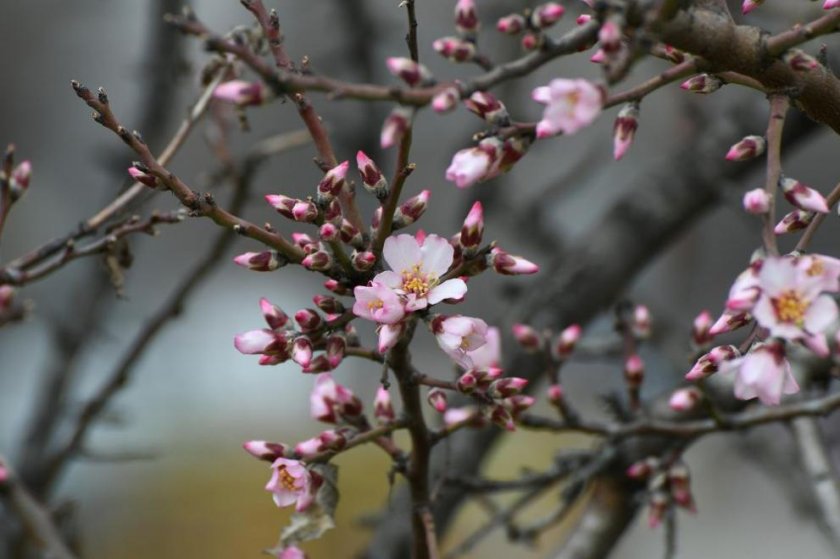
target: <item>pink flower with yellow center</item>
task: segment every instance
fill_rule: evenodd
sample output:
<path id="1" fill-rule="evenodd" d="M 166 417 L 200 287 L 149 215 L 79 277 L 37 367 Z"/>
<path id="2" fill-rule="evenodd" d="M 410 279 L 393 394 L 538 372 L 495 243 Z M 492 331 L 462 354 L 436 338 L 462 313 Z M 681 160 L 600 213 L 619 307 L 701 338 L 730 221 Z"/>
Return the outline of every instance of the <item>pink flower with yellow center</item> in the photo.
<path id="1" fill-rule="evenodd" d="M 356 300 L 353 307 L 354 315 L 382 324 L 396 324 L 403 318 L 405 313 L 401 299 L 393 290 L 374 281 L 370 286 L 358 286 L 354 288 L 354 295 Z"/>
<path id="2" fill-rule="evenodd" d="M 432 328 L 439 346 L 455 361 L 467 370 L 473 368 L 474 364 L 470 356 L 471 353 L 479 349 L 486 344 L 488 328 L 487 324 L 481 319 L 457 315 L 448 317 L 438 316 L 432 323 Z"/>
<path id="3" fill-rule="evenodd" d="M 746 356 L 726 362 L 721 369 L 722 374 L 735 373 L 735 380 L 734 392 L 737 399 L 748 400 L 757 397 L 763 403 L 767 405 L 779 405 L 783 394 L 794 394 L 799 392 L 799 387 L 791 372 L 791 367 L 785 356 L 784 344 L 776 340 L 766 344 L 757 344 Z"/>
<path id="4" fill-rule="evenodd" d="M 603 100 L 603 93 L 600 88 L 588 81 L 581 79 L 554 79 L 546 86 L 539 87 L 533 90 L 532 98 L 539 103 L 546 105 L 542 119 L 537 125 L 536 132 L 538 138 L 553 136 L 559 133 L 572 134 L 585 127 L 595 120 L 602 110 Z"/>
<path id="5" fill-rule="evenodd" d="M 761 326 L 769 330 L 769 335 L 792 340 L 801 340 L 823 332 L 838 316 L 837 306 L 832 297 L 820 294 L 826 290 L 825 266 L 823 260 L 800 261 L 790 258 L 766 258 L 758 274 L 758 283 L 761 293 L 752 310 L 752 314 Z"/>
<path id="6" fill-rule="evenodd" d="M 389 288 L 405 300 L 405 311 L 415 311 L 448 299 L 462 299 L 467 290 L 467 286 L 463 280 L 455 278 L 441 282 L 440 279 L 449 269 L 453 263 L 454 249 L 446 239 L 436 235 L 428 235 L 422 244 L 413 236 L 404 234 L 386 238 L 383 250 L 384 259 L 393 270 L 379 273 L 372 282 Z"/>
<path id="7" fill-rule="evenodd" d="M 302 462 L 285 458 L 277 458 L 272 465 L 272 476 L 265 488 L 273 494 L 273 499 L 276 505 L 281 508 L 296 503 L 296 510 L 299 512 L 303 511 L 311 505 L 314 500 L 314 490 L 313 477 Z"/>

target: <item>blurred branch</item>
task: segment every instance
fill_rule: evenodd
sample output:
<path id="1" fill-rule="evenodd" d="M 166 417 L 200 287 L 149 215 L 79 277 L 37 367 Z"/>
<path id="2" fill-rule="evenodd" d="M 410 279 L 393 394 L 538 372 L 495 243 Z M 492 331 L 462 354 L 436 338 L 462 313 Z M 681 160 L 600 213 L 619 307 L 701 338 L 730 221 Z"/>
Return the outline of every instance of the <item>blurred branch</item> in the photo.
<path id="1" fill-rule="evenodd" d="M 0 497 L 5 498 L 8 502 L 12 511 L 17 515 L 23 526 L 37 546 L 44 551 L 46 555 L 52 559 L 75 559 L 75 555 L 70 550 L 64 542 L 48 511 L 34 498 L 20 478 L 15 473 L 7 461 L 0 455 Z"/>

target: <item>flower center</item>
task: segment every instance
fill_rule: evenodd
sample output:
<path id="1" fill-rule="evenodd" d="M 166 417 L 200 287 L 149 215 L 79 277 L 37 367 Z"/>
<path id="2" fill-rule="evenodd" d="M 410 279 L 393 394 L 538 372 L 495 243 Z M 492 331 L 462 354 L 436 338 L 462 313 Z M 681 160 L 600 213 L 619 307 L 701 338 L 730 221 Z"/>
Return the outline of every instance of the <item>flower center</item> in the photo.
<path id="1" fill-rule="evenodd" d="M 816 258 L 812 258 L 812 263 L 806 272 L 808 276 L 812 277 L 821 275 L 824 273 L 825 267 L 823 261 Z"/>
<path id="2" fill-rule="evenodd" d="M 804 299 L 800 294 L 793 290 L 790 290 L 783 293 L 777 298 L 772 299 L 773 306 L 778 319 L 782 322 L 792 323 L 801 326 L 804 322 L 805 314 L 811 303 Z"/>
<path id="3" fill-rule="evenodd" d="M 280 466 L 278 470 L 279 480 L 280 483 L 284 489 L 290 491 L 294 491 L 297 489 L 295 484 L 296 480 L 287 470 L 286 466 Z"/>
<path id="4" fill-rule="evenodd" d="M 437 284 L 437 280 L 434 276 L 425 274 L 421 270 L 419 263 L 410 269 L 402 272 L 402 289 L 407 293 L 413 293 L 418 298 L 425 298 L 433 287 Z"/>
<path id="5" fill-rule="evenodd" d="M 375 311 L 383 308 L 384 307 L 384 303 L 383 301 L 379 299 L 374 299 L 376 300 L 369 301 L 367 305 L 369 310 L 371 311 Z"/>

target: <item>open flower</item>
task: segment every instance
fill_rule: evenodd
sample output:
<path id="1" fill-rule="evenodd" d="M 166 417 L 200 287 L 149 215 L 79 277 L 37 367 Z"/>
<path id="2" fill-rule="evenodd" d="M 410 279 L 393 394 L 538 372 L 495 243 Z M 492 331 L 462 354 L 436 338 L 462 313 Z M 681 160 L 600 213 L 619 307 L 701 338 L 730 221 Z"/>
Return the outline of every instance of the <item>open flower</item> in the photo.
<path id="1" fill-rule="evenodd" d="M 273 499 L 276 505 L 281 508 L 296 503 L 296 510 L 300 512 L 305 510 L 314 502 L 314 486 L 312 476 L 303 463 L 299 461 L 285 458 L 277 458 L 271 466 L 273 471 L 272 476 L 265 488 L 273 494 Z"/>
<path id="2" fill-rule="evenodd" d="M 785 356 L 785 349 L 783 343 L 777 340 L 766 344 L 758 344 L 745 356 L 725 363 L 721 369 L 721 373 L 734 372 L 735 376 L 735 396 L 740 399 L 747 400 L 758 397 L 761 402 L 767 405 L 779 405 L 783 394 L 793 394 L 799 392 L 799 387 L 791 372 L 791 367 Z"/>
<path id="3" fill-rule="evenodd" d="M 310 413 L 313 418 L 320 421 L 330 423 L 337 423 L 340 417 L 349 417 L 358 416 L 362 411 L 362 403 L 349 388 L 335 382 L 330 373 L 320 373 L 317 378 L 310 396 Z"/>
<path id="4" fill-rule="evenodd" d="M 555 135 L 559 133 L 572 134 L 589 125 L 601 113 L 603 102 L 603 94 L 600 88 L 588 81 L 581 79 L 554 79 L 546 86 L 539 87 L 533 90 L 531 98 L 540 103 L 546 105 L 542 119 L 537 125 L 536 133 L 538 138 L 543 138 Z"/>
<path id="5" fill-rule="evenodd" d="M 791 340 L 800 340 L 822 332 L 838 317 L 837 305 L 830 296 L 820 294 L 826 287 L 826 269 L 821 260 L 813 261 L 814 272 L 809 274 L 804 264 L 798 264 L 796 260 L 791 258 L 766 258 L 758 274 L 758 283 L 761 290 L 761 294 L 752 310 L 752 314 L 761 326 L 768 329 L 770 335 Z"/>
<path id="6" fill-rule="evenodd" d="M 440 277 L 448 271 L 453 262 L 454 250 L 447 240 L 436 235 L 429 235 L 421 245 L 414 236 L 403 234 L 387 238 L 383 250 L 384 259 L 393 270 L 379 273 L 372 282 L 389 288 L 402 297 L 405 302 L 405 310 L 409 312 L 422 309 L 447 299 L 462 299 L 467 290 L 467 286 L 463 280 L 455 278 L 440 282 Z"/>
<path id="7" fill-rule="evenodd" d="M 353 307 L 353 312 L 358 316 L 382 324 L 395 324 L 402 320 L 405 313 L 402 302 L 399 296 L 389 288 L 374 282 L 369 286 L 358 286 L 353 289 L 356 300 Z"/>
<path id="8" fill-rule="evenodd" d="M 447 317 L 439 316 L 432 321 L 432 328 L 439 346 L 455 361 L 466 369 L 473 368 L 473 362 L 468 353 L 476 350 L 485 345 L 488 326 L 482 319 L 457 315 Z"/>

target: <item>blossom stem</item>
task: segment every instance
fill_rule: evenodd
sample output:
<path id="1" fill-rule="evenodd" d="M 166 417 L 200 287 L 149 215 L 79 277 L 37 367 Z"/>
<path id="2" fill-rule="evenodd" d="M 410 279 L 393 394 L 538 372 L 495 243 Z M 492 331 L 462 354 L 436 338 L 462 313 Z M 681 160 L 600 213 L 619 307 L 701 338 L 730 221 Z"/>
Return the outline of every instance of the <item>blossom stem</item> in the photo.
<path id="1" fill-rule="evenodd" d="M 768 256 L 778 256 L 778 246 L 774 230 L 775 224 L 775 195 L 781 175 L 781 150 L 782 134 L 786 115 L 790 102 L 788 96 L 784 94 L 771 94 L 769 98 L 770 104 L 770 114 L 766 136 L 767 144 L 766 175 L 765 190 L 769 199 L 769 207 L 763 218 L 763 230 L 762 235 L 764 246 Z"/>
<path id="2" fill-rule="evenodd" d="M 401 192 L 407 178 L 414 170 L 414 164 L 409 164 L 408 159 L 412 141 L 412 123 L 409 123 L 402 137 L 398 150 L 395 174 L 391 184 L 391 190 L 383 206 L 382 217 L 377 234 L 372 244 L 372 251 L 377 257 L 381 254 L 386 238 L 390 235 L 393 224 L 394 215 L 398 205 Z"/>

